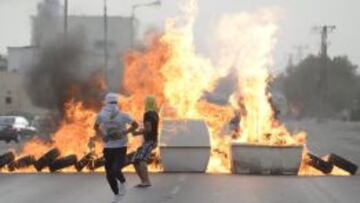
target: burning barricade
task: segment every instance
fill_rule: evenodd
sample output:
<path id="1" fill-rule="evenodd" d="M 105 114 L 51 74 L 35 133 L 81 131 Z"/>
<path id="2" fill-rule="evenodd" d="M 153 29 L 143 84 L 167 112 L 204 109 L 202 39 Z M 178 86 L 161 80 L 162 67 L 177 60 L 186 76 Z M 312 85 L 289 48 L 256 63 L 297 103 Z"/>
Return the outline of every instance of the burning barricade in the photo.
<path id="1" fill-rule="evenodd" d="M 218 39 L 214 41 L 219 46 L 216 65 L 209 59 L 197 54 L 194 44 L 193 27 L 196 17 L 197 8 L 195 0 L 188 0 L 184 7 L 185 13 L 183 17 L 167 19 L 164 33 L 150 40 L 149 46 L 140 51 L 132 50 L 124 57 L 124 88 L 128 97 L 122 97 L 119 104 L 122 110 L 130 113 L 139 121 L 143 112 L 143 100 L 149 93 L 155 96 L 164 110 L 166 106 L 171 106 L 172 112 L 162 112 L 163 119 L 160 140 L 160 153 L 154 152 L 150 167 L 153 171 L 227 173 L 253 174 L 314 175 L 330 174 L 334 175 L 355 174 L 358 168 L 355 164 L 333 153 L 327 158 L 321 158 L 312 154 L 306 147 L 306 136 L 305 132 L 291 133 L 277 118 L 277 112 L 272 103 L 269 88 L 272 77 L 268 68 L 273 65 L 272 55 L 278 30 L 276 13 L 271 9 L 265 9 L 251 13 L 245 13 L 226 15 L 220 19 L 216 34 Z M 94 134 L 93 126 L 96 118 L 96 108 L 87 106 L 81 101 L 70 98 L 61 107 L 64 111 L 64 117 L 49 143 L 34 139 L 25 144 L 18 157 L 13 151 L 0 156 L 0 171 L 31 172 L 55 171 L 74 172 L 102 171 L 105 162 L 102 156 L 102 142 L 97 142 L 91 152 L 87 145 Z M 229 75 L 237 79 L 226 105 L 216 105 L 203 98 L 205 92 L 211 92 L 219 79 Z M 131 164 L 132 153 L 141 142 L 135 138 L 130 138 L 128 161 L 127 165 Z M 240 118 L 233 119 L 234 131 L 229 136 L 222 132 L 223 127 L 232 120 L 235 111 Z"/>

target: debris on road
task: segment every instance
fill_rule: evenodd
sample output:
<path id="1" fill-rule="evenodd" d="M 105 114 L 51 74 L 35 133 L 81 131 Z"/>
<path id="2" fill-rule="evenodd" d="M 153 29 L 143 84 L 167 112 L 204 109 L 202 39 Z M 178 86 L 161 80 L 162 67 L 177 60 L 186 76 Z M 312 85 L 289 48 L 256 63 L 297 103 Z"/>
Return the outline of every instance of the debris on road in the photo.
<path id="1" fill-rule="evenodd" d="M 75 167 L 78 172 L 80 172 L 94 160 L 94 154 L 90 152 L 90 153 L 87 154 L 75 164 Z"/>
<path id="2" fill-rule="evenodd" d="M 36 161 L 35 157 L 30 155 L 28 156 L 26 156 L 16 160 L 12 162 L 8 165 L 8 168 L 10 172 L 20 169 L 29 167 L 35 163 Z"/>
<path id="3" fill-rule="evenodd" d="M 14 152 L 8 152 L 0 156 L 0 168 L 1 168 L 15 160 L 15 156 Z"/>
<path id="4" fill-rule="evenodd" d="M 55 172 L 62 169 L 72 166 L 74 166 L 77 162 L 77 156 L 75 155 L 70 155 L 56 160 L 52 162 L 49 166 L 50 172 Z"/>
<path id="5" fill-rule="evenodd" d="M 60 152 L 59 149 L 55 148 L 53 148 L 40 158 L 34 165 L 37 171 L 39 172 L 43 169 L 48 166 L 60 156 Z"/>
<path id="6" fill-rule="evenodd" d="M 348 172 L 352 175 L 355 175 L 357 171 L 358 167 L 358 166 L 350 161 L 345 159 L 346 158 L 341 157 L 338 155 L 331 153 L 329 156 L 328 161 L 332 163 L 336 166 Z"/>
<path id="7" fill-rule="evenodd" d="M 311 153 L 307 153 L 307 154 L 310 159 L 310 161 L 308 163 L 309 165 L 326 174 L 330 174 L 333 169 L 334 165 L 332 162 L 323 160 L 323 159 Z"/>

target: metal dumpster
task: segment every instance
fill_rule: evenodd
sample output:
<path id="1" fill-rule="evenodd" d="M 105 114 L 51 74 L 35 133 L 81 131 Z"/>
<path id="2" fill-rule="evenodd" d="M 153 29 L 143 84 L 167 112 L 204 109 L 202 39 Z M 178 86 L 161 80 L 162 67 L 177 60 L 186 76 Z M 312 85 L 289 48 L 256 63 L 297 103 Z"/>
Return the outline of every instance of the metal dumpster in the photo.
<path id="1" fill-rule="evenodd" d="M 164 120 L 160 136 L 160 152 L 162 164 L 163 164 L 164 172 L 205 172 L 208 164 L 210 153 L 210 139 L 207 124 L 201 120 Z"/>
<path id="2" fill-rule="evenodd" d="M 232 164 L 231 168 L 233 173 L 238 174 L 247 174 L 278 175 L 297 175 L 299 168 L 301 163 L 302 157 L 303 146 L 299 145 L 295 146 L 278 146 L 256 145 L 244 144 L 236 143 L 232 143 L 231 150 L 232 160 Z"/>

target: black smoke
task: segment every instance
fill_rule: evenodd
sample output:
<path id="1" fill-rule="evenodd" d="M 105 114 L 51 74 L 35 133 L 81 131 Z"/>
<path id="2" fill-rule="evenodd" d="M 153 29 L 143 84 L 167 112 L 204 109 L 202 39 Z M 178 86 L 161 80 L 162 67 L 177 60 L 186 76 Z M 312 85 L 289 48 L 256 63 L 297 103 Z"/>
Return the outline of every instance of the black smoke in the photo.
<path id="1" fill-rule="evenodd" d="M 27 74 L 27 81 L 26 90 L 32 101 L 35 105 L 40 107 L 58 111 L 62 116 L 64 113 L 65 104 L 71 100 L 83 102 L 86 107 L 96 109 L 100 108 L 104 92 L 104 88 L 100 84 L 100 79 L 102 78 L 101 69 L 90 69 L 86 62 L 90 57 L 86 50 L 84 41 L 82 39 L 81 35 L 71 35 L 67 37 L 66 42 L 62 37 L 49 43 L 44 47 L 38 49 L 38 62 L 31 67 Z"/>

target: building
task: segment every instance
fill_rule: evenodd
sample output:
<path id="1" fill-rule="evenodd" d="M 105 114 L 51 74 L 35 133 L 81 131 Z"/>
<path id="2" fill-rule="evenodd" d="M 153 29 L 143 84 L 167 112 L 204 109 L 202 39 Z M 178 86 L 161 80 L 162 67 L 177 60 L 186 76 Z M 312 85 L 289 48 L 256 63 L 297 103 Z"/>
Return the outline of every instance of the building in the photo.
<path id="1" fill-rule="evenodd" d="M 7 69 L 8 64 L 7 63 L 7 59 L 1 55 L 0 56 L 0 71 L 6 71 Z"/>
<path id="2" fill-rule="evenodd" d="M 21 74 L 13 72 L 1 71 L 0 72 L 0 115 L 19 114 L 45 115 L 47 111 L 43 109 L 35 107 L 32 103 L 29 97 L 26 93 L 24 85 L 24 78 Z"/>
<path id="3" fill-rule="evenodd" d="M 8 47 L 8 69 L 6 69 L 10 72 L 25 73 L 37 60 L 37 48 L 30 46 L 26 46 L 28 47 Z"/>
<path id="4" fill-rule="evenodd" d="M 118 90 L 122 81 L 123 70 L 122 55 L 132 47 L 134 28 L 134 18 L 130 17 L 116 16 L 108 16 L 108 36 L 107 45 L 106 47 L 104 32 L 104 16 L 76 16 L 72 15 L 67 17 L 67 36 L 76 33 L 82 35 L 87 51 L 88 49 L 85 63 L 90 65 L 89 70 L 92 68 L 105 70 L 105 49 L 107 46 L 108 54 L 108 60 L 107 72 L 110 88 L 114 91 Z M 22 73 L 28 69 L 31 62 L 36 62 L 36 57 L 40 50 L 50 42 L 65 36 L 64 29 L 64 16 L 61 14 L 63 9 L 58 0 L 45 0 L 39 4 L 37 15 L 32 17 L 32 39 L 30 47 L 13 47 L 9 48 L 9 69 Z"/>
<path id="5" fill-rule="evenodd" d="M 15 111 L 24 111 L 28 112 L 32 105 L 24 89 L 23 82 L 27 72 L 31 66 L 35 64 L 40 57 L 42 49 L 49 43 L 75 33 L 80 33 L 86 49 L 86 55 L 83 62 L 89 72 L 93 69 L 102 70 L 107 70 L 108 82 L 111 91 L 117 91 L 122 84 L 123 66 L 121 57 L 132 45 L 132 35 L 134 27 L 133 17 L 111 16 L 108 17 L 108 39 L 106 45 L 104 34 L 104 16 L 68 16 L 67 36 L 64 32 L 64 17 L 62 14 L 63 9 L 58 0 L 43 0 L 43 2 L 39 3 L 37 15 L 32 17 L 32 32 L 31 45 L 24 47 L 8 47 L 8 73 L 1 71 L 0 83 L 1 87 L 7 87 L 0 90 L 0 113 L 7 113 Z M 105 69 L 105 46 L 108 50 L 108 67 Z M 38 112 L 37 108 L 33 107 L 34 111 Z"/>

